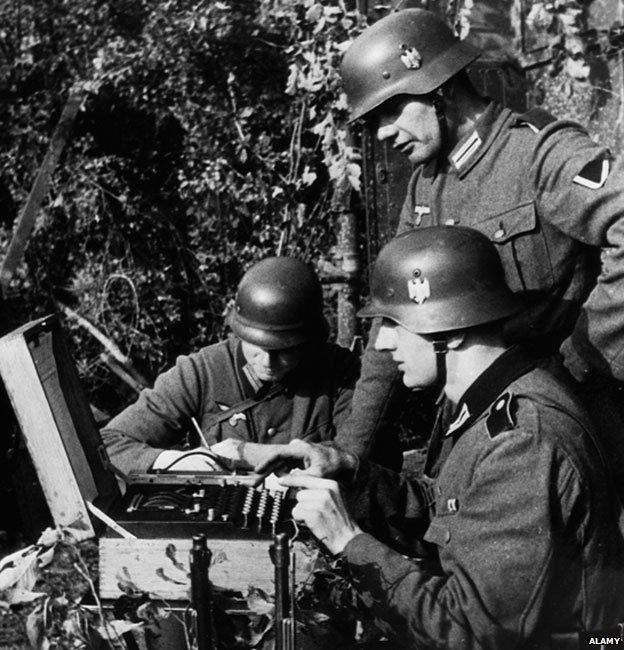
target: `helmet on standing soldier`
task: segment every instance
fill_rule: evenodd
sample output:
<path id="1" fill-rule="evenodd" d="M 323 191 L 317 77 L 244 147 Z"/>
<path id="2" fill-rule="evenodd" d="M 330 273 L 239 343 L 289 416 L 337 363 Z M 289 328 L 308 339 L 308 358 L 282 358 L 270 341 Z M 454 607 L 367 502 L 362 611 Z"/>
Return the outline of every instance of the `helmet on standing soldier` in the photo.
<path id="1" fill-rule="evenodd" d="M 457 39 L 447 24 L 434 13 L 421 9 L 406 9 L 389 14 L 364 30 L 353 42 L 344 56 L 341 67 L 341 75 L 351 112 L 350 121 L 357 120 L 393 97 L 400 95 L 426 95 L 437 89 L 448 80 L 465 68 L 481 54 L 478 50 L 464 41 Z"/>

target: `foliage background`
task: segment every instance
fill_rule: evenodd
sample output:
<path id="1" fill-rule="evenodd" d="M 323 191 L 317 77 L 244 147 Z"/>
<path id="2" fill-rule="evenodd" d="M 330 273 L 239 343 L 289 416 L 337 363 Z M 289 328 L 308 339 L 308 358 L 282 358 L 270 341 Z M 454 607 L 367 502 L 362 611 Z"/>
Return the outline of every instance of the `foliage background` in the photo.
<path id="1" fill-rule="evenodd" d="M 224 332 L 224 313 L 245 267 L 267 255 L 288 254 L 315 261 L 328 256 L 334 241 L 331 203 L 333 190 L 358 185 L 359 168 L 345 139 L 345 97 L 338 88 L 336 69 L 341 52 L 362 23 L 361 16 L 340 2 L 322 4 L 307 0 L 212 1 L 85 0 L 0 2 L 0 124 L 0 254 L 5 250 L 16 216 L 25 200 L 72 84 L 81 83 L 85 98 L 22 265 L 3 304 L 3 330 L 56 309 L 59 300 L 87 318 L 121 347 L 147 378 L 152 378 L 180 353 L 218 339 Z M 79 369 L 87 389 L 101 407 L 115 409 L 128 397 L 99 358 L 101 346 L 76 325 L 70 322 Z"/>

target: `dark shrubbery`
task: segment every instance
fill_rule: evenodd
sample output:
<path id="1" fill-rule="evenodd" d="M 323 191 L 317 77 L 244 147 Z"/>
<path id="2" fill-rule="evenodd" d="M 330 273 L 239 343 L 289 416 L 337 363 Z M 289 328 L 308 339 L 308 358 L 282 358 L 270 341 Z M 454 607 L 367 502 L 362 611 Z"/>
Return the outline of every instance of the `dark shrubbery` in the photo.
<path id="1" fill-rule="evenodd" d="M 23 205 L 73 83 L 84 85 L 84 102 L 44 203 L 37 228 L 4 302 L 4 330 L 55 309 L 58 300 L 87 318 L 123 349 L 146 377 L 152 378 L 179 354 L 223 335 L 223 316 L 240 275 L 249 264 L 268 254 L 287 253 L 315 262 L 329 251 L 334 238 L 330 201 L 335 190 L 358 182 L 359 169 L 342 128 L 345 101 L 338 89 L 335 71 L 341 50 L 361 18 L 336 1 L 323 6 L 310 1 L 232 0 L 226 2 L 33 0 L 25 3 L 1 2 L 0 157 L 0 251 L 5 250 L 19 208 Z M 118 382 L 99 359 L 101 346 L 78 326 L 69 321 L 81 375 L 97 404 L 107 409 L 117 409 L 126 397 L 117 394 Z"/>

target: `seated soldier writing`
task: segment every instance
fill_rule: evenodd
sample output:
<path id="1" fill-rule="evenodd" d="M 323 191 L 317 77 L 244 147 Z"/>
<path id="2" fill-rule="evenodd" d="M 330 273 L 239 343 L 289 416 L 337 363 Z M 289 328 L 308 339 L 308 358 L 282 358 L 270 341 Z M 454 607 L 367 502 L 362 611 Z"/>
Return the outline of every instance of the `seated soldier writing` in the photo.
<path id="1" fill-rule="evenodd" d="M 249 269 L 239 284 L 229 322 L 233 333 L 228 339 L 177 359 L 175 366 L 159 376 L 153 387 L 142 391 L 137 401 L 111 420 L 101 433 L 113 465 L 126 474 L 154 469 L 177 471 L 211 471 L 220 469 L 215 453 L 251 466 L 261 462 L 264 445 L 287 442 L 298 437 L 313 442 L 330 442 L 349 412 L 352 393 L 359 371 L 358 359 L 348 350 L 327 342 L 328 328 L 323 312 L 322 289 L 317 276 L 303 261 L 279 256 L 263 260 Z M 200 441 L 190 449 L 181 449 L 188 431 L 200 430 Z"/>
<path id="2" fill-rule="evenodd" d="M 484 235 L 463 226 L 416 229 L 398 237 L 381 250 L 372 275 L 372 302 L 360 315 L 383 319 L 374 343 L 377 350 L 390 354 L 408 387 L 416 390 L 437 385 L 442 390 L 438 416 L 429 446 L 424 477 L 409 479 L 338 450 L 296 440 L 275 452 L 274 463 L 284 458 L 304 458 L 307 470 L 281 477 L 282 485 L 300 488 L 294 513 L 333 554 L 341 554 L 353 583 L 387 635 L 401 648 L 579 648 L 585 633 L 603 631 L 619 638 L 618 624 L 624 615 L 624 541 L 617 523 L 622 511 L 590 420 L 571 389 L 566 374 L 554 359 L 542 360 L 520 348 L 505 345 L 502 334 L 505 319 L 523 307 L 505 284 L 503 271 L 495 247 Z M 327 477 L 343 471 L 343 489 Z"/>

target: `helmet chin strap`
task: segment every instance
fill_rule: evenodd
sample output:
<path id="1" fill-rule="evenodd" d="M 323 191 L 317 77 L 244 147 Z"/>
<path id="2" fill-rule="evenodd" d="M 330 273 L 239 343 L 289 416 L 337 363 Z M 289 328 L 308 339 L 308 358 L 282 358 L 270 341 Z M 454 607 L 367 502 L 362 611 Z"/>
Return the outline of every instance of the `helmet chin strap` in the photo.
<path id="1" fill-rule="evenodd" d="M 443 389 L 446 384 L 447 376 L 446 355 L 448 351 L 447 341 L 446 338 L 442 339 L 437 338 L 433 340 L 433 346 L 436 357 L 437 374 L 436 377 L 435 386 L 440 389 Z"/>
<path id="2" fill-rule="evenodd" d="M 448 142 L 448 125 L 445 113 L 445 104 L 443 94 L 441 88 L 437 88 L 433 93 L 432 98 L 432 102 L 440 130 L 440 149 L 436 163 L 436 175 L 442 165 L 443 159 L 445 155 Z"/>

